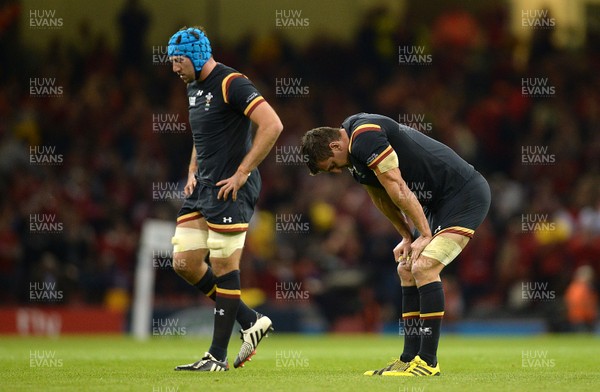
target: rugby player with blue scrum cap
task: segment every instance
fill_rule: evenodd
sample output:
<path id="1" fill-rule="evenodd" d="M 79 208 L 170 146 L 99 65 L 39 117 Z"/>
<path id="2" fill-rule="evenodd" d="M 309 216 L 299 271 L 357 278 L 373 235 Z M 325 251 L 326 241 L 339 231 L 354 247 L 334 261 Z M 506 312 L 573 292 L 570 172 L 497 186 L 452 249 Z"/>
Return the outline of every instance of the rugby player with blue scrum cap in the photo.
<path id="1" fill-rule="evenodd" d="M 487 214 L 491 198 L 489 186 L 483 176 L 449 147 L 411 128 L 382 115 L 360 113 L 348 117 L 339 128 L 321 127 L 310 130 L 302 137 L 302 149 L 311 174 L 322 172 L 341 173 L 343 168 L 348 168 L 356 181 L 363 185 L 374 203 L 391 222 L 403 239 L 393 250 L 394 259 L 399 263 L 397 270 L 403 292 L 402 307 L 404 346 L 401 356 L 382 369 L 366 371 L 365 376 L 436 376 L 440 374 L 437 352 L 444 309 L 444 294 L 439 273 L 461 252 Z M 411 232 L 407 217 L 411 220 L 416 232 Z"/>
<path id="2" fill-rule="evenodd" d="M 182 278 L 215 301 L 213 338 L 210 348 L 201 359 L 193 363 L 176 367 L 176 370 L 203 371 L 228 371 L 227 349 L 235 320 L 242 326 L 241 334 L 242 344 L 233 366 L 239 368 L 254 355 L 257 346 L 272 328 L 271 320 L 249 308 L 241 299 L 240 261 L 248 225 L 260 192 L 261 180 L 257 167 L 271 150 L 283 128 L 279 117 L 248 78 L 237 71 L 214 60 L 209 40 L 201 26 L 181 29 L 169 39 L 168 54 L 173 70 L 187 85 L 189 120 L 194 140 L 187 181 L 184 190 L 186 197 L 179 212 L 174 237 L 173 268 Z M 253 123 L 257 126 L 254 139 L 251 132 Z M 204 262 L 208 255 L 211 264 Z"/>

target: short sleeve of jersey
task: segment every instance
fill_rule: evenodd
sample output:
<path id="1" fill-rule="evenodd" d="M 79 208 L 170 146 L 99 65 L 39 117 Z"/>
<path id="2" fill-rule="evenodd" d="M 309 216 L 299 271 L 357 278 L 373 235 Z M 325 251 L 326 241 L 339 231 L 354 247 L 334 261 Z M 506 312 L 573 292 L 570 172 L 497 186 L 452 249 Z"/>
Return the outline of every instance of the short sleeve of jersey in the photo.
<path id="1" fill-rule="evenodd" d="M 222 90 L 225 103 L 229 104 L 236 110 L 244 114 L 245 116 L 250 117 L 251 113 L 262 103 L 266 101 L 265 100 L 250 80 L 240 73 L 231 73 L 224 78 L 222 84 Z"/>
<path id="2" fill-rule="evenodd" d="M 352 156 L 362 163 L 368 166 L 369 169 L 373 170 L 388 156 L 393 152 L 386 135 L 379 125 L 370 123 L 354 124 L 354 129 L 350 137 L 349 146 L 349 151 Z"/>

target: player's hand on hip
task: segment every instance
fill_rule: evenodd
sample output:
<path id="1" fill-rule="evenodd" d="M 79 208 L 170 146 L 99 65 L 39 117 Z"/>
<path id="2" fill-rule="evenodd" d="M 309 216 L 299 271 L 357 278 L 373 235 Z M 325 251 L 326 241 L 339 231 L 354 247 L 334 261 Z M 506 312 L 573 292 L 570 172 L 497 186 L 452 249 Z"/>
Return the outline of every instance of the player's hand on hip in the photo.
<path id="1" fill-rule="evenodd" d="M 217 182 L 216 185 L 221 187 L 216 198 L 220 199 L 227 200 L 230 193 L 233 201 L 237 201 L 237 192 L 247 181 L 249 174 L 238 170 L 234 175 L 227 179 Z"/>
<path id="2" fill-rule="evenodd" d="M 411 245 L 411 261 L 413 262 L 418 259 L 418 258 L 425 247 L 431 242 L 432 238 L 431 236 L 419 236 Z"/>
<path id="3" fill-rule="evenodd" d="M 184 196 L 189 197 L 192 193 L 195 187 L 196 187 L 197 181 L 195 175 L 191 171 L 188 175 L 188 179 L 186 184 L 184 188 Z"/>

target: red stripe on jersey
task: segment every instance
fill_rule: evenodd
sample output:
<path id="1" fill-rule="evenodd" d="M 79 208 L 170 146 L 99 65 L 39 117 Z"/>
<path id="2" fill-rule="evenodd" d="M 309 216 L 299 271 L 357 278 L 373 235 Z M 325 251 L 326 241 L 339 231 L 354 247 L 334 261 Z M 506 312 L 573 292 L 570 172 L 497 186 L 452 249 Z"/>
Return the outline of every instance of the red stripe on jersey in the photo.
<path id="1" fill-rule="evenodd" d="M 356 137 L 362 133 L 368 131 L 378 131 L 381 129 L 378 127 L 366 127 L 358 130 L 353 133 L 353 136 Z"/>
<path id="2" fill-rule="evenodd" d="M 382 128 L 378 125 L 374 124 L 364 124 L 355 128 L 354 132 L 351 134 L 348 149 L 350 153 L 351 151 L 352 145 L 354 141 L 355 138 L 361 134 L 368 131 L 380 131 L 381 129 Z"/>
<path id="3" fill-rule="evenodd" d="M 465 236 L 469 238 L 473 238 L 474 233 L 471 231 L 466 231 L 469 229 L 462 230 L 455 228 L 447 228 L 435 234 L 438 235 L 442 233 L 453 233 Z"/>
<path id="4" fill-rule="evenodd" d="M 194 212 L 187 214 L 183 215 L 178 218 L 177 219 L 177 225 L 181 224 L 182 223 L 198 219 L 199 219 L 203 216 L 198 212 Z"/>
<path id="5" fill-rule="evenodd" d="M 244 77 L 245 77 L 243 74 L 239 73 L 232 73 L 224 78 L 222 88 L 223 98 L 225 103 L 229 103 L 228 95 L 229 89 L 229 87 L 232 81 L 237 78 Z"/>
<path id="6" fill-rule="evenodd" d="M 244 114 L 248 117 L 250 117 L 252 113 L 261 103 L 262 103 L 267 101 L 262 97 L 258 97 L 252 101 L 248 106 L 244 112 Z"/>
<path id="7" fill-rule="evenodd" d="M 372 163 L 368 165 L 369 168 L 373 170 L 388 156 L 393 152 L 393 149 L 389 145 Z"/>
<path id="8" fill-rule="evenodd" d="M 207 223 L 208 227 L 213 231 L 222 233 L 231 232 L 244 232 L 248 230 L 248 224 L 246 223 L 232 224 L 215 224 L 208 222 Z"/>

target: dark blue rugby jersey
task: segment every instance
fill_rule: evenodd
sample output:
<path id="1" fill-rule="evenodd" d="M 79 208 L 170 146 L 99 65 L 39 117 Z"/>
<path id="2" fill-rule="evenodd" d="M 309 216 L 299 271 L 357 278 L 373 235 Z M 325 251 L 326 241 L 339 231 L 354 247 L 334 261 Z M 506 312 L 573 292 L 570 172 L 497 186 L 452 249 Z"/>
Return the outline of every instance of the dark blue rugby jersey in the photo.
<path id="1" fill-rule="evenodd" d="M 239 165 L 251 147 L 251 131 L 252 123 L 249 117 L 254 109 L 265 100 L 248 78 L 235 70 L 220 63 L 218 63 L 205 80 L 189 83 L 187 89 L 189 104 L 189 120 L 191 127 L 193 139 L 197 154 L 198 170 L 198 181 L 214 186 L 218 181 L 231 177 L 236 171 Z"/>
<path id="2" fill-rule="evenodd" d="M 362 184 L 383 188 L 373 171 L 381 161 L 393 151 L 397 154 L 399 162 L 399 169 L 404 180 L 423 206 L 434 206 L 441 200 L 458 192 L 474 172 L 474 168 L 460 157 L 449 147 L 433 139 L 410 127 L 400 124 L 392 119 L 381 115 L 362 113 L 348 117 L 342 124 L 350 139 L 349 152 L 350 170 L 355 180 Z"/>

